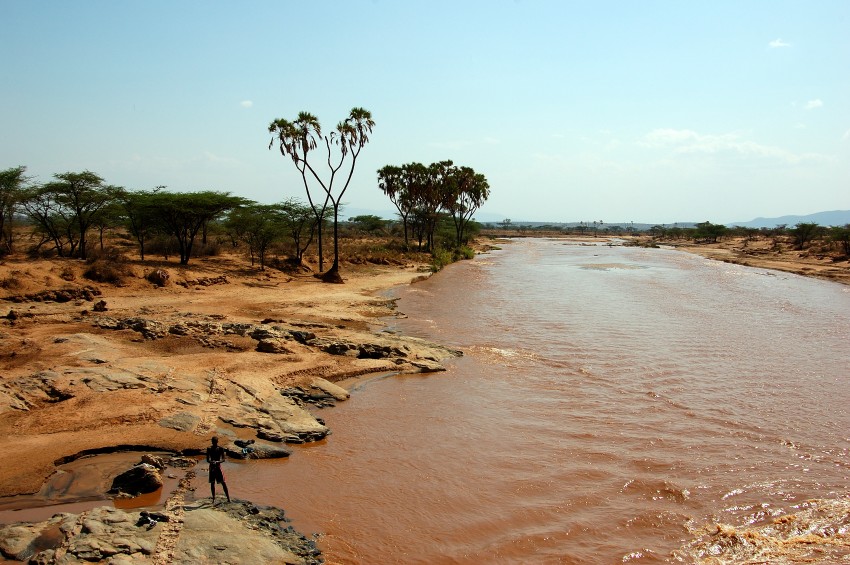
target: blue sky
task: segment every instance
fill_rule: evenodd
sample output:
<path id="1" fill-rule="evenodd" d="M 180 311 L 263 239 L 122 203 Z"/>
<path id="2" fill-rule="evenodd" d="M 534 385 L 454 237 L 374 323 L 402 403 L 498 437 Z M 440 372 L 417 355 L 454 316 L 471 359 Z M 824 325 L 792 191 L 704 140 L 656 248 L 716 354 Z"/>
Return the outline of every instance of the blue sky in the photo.
<path id="1" fill-rule="evenodd" d="M 450 159 L 486 175 L 492 192 L 479 217 L 485 219 L 670 223 L 684 221 L 728 222 L 850 208 L 850 3 L 846 1 L 466 1 L 210 2 L 0 0 L 0 58 L 4 75 L 0 98 L 0 169 L 23 165 L 42 182 L 58 172 L 92 170 L 113 184 L 139 190 L 165 184 L 174 191 L 221 190 L 266 203 L 304 194 L 291 162 L 268 148 L 267 124 L 276 118 L 293 119 L 302 109 L 317 115 L 325 127 L 332 127 L 356 105 L 370 109 L 377 124 L 344 199 L 352 210 L 394 210 L 377 186 L 376 170 L 384 165 Z"/>

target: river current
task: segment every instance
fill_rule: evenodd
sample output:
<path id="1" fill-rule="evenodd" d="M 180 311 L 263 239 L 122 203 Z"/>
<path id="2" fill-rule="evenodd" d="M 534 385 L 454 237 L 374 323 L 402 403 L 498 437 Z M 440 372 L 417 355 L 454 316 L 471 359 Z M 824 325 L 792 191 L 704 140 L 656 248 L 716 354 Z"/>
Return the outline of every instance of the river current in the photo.
<path id="1" fill-rule="evenodd" d="M 355 389 L 350 400 L 319 413 L 334 432 L 324 441 L 297 448 L 290 460 L 236 464 L 228 480 L 236 496 L 284 507 L 298 530 L 315 534 L 330 564 L 630 563 L 689 562 L 721 552 L 723 544 L 710 540 L 718 522 L 734 528 L 757 527 L 790 515 L 809 529 L 848 532 L 839 514 L 807 519 L 801 513 L 812 498 L 846 505 L 850 472 L 850 287 L 789 274 L 722 263 L 673 250 L 580 244 L 559 240 L 526 239 L 450 267 L 430 279 L 397 290 L 398 310 L 407 317 L 391 320 L 389 329 L 462 349 L 465 357 L 447 362 L 446 373 L 373 379 Z M 777 547 L 768 561 L 781 563 L 785 549 Z"/>

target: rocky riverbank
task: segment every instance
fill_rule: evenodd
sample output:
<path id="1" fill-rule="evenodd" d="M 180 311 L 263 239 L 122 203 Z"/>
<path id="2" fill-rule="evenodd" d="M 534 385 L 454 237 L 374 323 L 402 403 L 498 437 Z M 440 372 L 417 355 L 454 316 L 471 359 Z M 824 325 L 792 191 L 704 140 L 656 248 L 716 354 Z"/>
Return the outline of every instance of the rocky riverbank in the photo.
<path id="1" fill-rule="evenodd" d="M 86 264 L 65 260 L 7 260 L 0 265 L 0 299 L 10 306 L 0 322 L 0 449 L 11 464 L 0 467 L 0 496 L 13 508 L 15 495 L 28 494 L 27 504 L 55 504 L 58 489 L 45 487 L 61 466 L 89 455 L 129 450 L 199 455 L 215 434 L 233 457 L 273 458 L 290 456 L 286 445 L 320 440 L 332 431 L 312 411 L 347 399 L 349 393 L 335 382 L 367 374 L 439 371 L 441 361 L 461 353 L 413 338 L 382 331 L 381 317 L 397 315 L 393 301 L 380 293 L 423 276 L 421 265 L 352 267 L 343 285 L 327 285 L 312 277 L 249 269 L 237 258 L 200 259 L 191 267 L 128 265 L 120 284 L 97 284 L 82 277 Z M 7 558 L 30 558 L 39 553 L 38 562 L 74 562 L 96 557 L 113 561 L 142 558 L 156 562 L 277 562 L 310 563 L 318 557 L 290 540 L 282 545 L 276 532 L 285 530 L 281 511 L 258 509 L 247 502 L 213 508 L 206 502 L 173 501 L 166 504 L 184 512 L 146 530 L 138 526 L 141 512 L 105 507 L 74 515 L 62 514 L 38 524 L 6 526 L 0 533 L 0 549 Z M 238 548 L 275 546 L 300 558 L 259 556 L 248 561 L 238 556 Z M 153 538 L 156 529 L 170 529 L 175 540 L 173 558 L 162 561 L 163 537 Z M 208 545 L 201 532 L 226 531 L 227 543 Z M 275 533 L 266 544 L 237 536 L 269 535 Z"/>
<path id="2" fill-rule="evenodd" d="M 6 558 L 33 563 L 58 563 L 69 564 L 99 562 L 115 564 L 128 563 L 179 564 L 194 565 L 200 563 L 276 563 L 312 565 L 322 563 L 321 553 L 313 541 L 298 533 L 289 525 L 283 511 L 272 507 L 259 507 L 247 501 L 224 502 L 213 507 L 208 500 L 181 505 L 178 511 L 127 511 L 104 505 L 79 514 L 60 513 L 43 522 L 0 526 L 0 555 Z"/>

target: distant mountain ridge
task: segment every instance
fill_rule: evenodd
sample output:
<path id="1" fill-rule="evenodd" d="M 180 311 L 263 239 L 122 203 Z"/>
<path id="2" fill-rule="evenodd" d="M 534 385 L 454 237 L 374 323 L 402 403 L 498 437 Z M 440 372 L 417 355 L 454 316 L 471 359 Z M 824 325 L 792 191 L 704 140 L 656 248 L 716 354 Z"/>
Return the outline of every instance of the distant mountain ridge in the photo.
<path id="1" fill-rule="evenodd" d="M 850 223 L 850 210 L 837 210 L 835 211 L 827 211 L 806 215 L 791 215 L 772 218 L 756 218 L 747 222 L 733 222 L 726 225 L 756 228 L 772 228 L 783 224 L 791 227 L 799 223 L 815 223 L 824 226 L 842 226 Z"/>

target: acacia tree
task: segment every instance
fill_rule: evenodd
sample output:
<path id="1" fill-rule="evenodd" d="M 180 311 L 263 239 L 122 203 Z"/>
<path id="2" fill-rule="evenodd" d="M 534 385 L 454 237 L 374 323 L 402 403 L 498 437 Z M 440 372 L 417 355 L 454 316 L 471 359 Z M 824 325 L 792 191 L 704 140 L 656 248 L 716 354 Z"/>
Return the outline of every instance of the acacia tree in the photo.
<path id="1" fill-rule="evenodd" d="M 702 240 L 707 243 L 716 243 L 728 230 L 725 225 L 719 224 L 713 224 L 708 221 L 700 223 L 697 223 L 693 232 L 693 238 L 696 240 Z"/>
<path id="2" fill-rule="evenodd" d="M 790 231 L 794 237 L 797 249 L 802 250 L 806 244 L 815 239 L 820 235 L 822 229 L 820 225 L 816 223 L 804 223 L 802 222 L 797 224 Z"/>
<path id="3" fill-rule="evenodd" d="M 29 189 L 25 194 L 21 203 L 22 207 L 42 232 L 43 238 L 38 247 L 51 240 L 59 257 L 78 255 L 82 259 L 87 259 L 87 234 L 105 208 L 114 201 L 119 188 L 105 185 L 102 178 L 88 170 L 81 173 L 71 172 L 53 175 L 57 180 Z"/>
<path id="4" fill-rule="evenodd" d="M 163 230 L 159 218 L 159 212 L 156 206 L 155 196 L 165 186 L 159 186 L 152 191 L 121 191 L 118 195 L 118 201 L 122 204 L 127 229 L 136 239 L 139 244 L 140 258 L 144 261 L 146 243 Z"/>
<path id="5" fill-rule="evenodd" d="M 124 212 L 124 208 L 118 200 L 113 199 L 105 206 L 101 209 L 100 213 L 95 216 L 91 226 L 97 232 L 98 238 L 98 244 L 100 252 L 103 252 L 105 248 L 105 240 L 104 235 L 106 231 L 123 225 L 125 219 Z"/>
<path id="6" fill-rule="evenodd" d="M 24 186 L 30 179 L 25 174 L 26 166 L 19 166 L 0 171 L 0 255 L 11 253 L 13 249 L 13 222 L 16 211 L 24 195 L 25 190 Z"/>
<path id="7" fill-rule="evenodd" d="M 71 256 L 75 253 L 78 242 L 78 238 L 74 229 L 74 224 L 57 201 L 53 192 L 44 191 L 37 187 L 33 187 L 26 191 L 21 203 L 22 208 L 26 214 L 36 226 L 36 232 L 40 234 L 42 240 L 34 246 L 37 251 L 44 243 L 51 242 L 56 252 L 59 257 Z"/>
<path id="8" fill-rule="evenodd" d="M 180 255 L 180 265 L 188 264 L 195 239 L 198 233 L 205 224 L 226 212 L 248 202 L 245 198 L 232 196 L 227 192 L 203 191 L 191 193 L 177 193 L 155 192 L 150 195 L 150 203 L 161 222 L 165 232 L 175 237 Z"/>
<path id="9" fill-rule="evenodd" d="M 282 204 L 264 205 L 254 203 L 239 207 L 231 211 L 225 224 L 237 234 L 238 238 L 245 242 L 248 246 L 252 267 L 255 262 L 255 257 L 259 260 L 260 270 L 265 270 L 265 259 L 267 251 L 271 244 L 281 239 L 284 235 L 287 227 L 287 223 Z"/>
<path id="10" fill-rule="evenodd" d="M 375 124 L 369 111 L 355 106 L 346 119 L 338 123 L 335 130 L 328 135 L 322 135 L 321 126 L 316 116 L 302 111 L 294 122 L 279 118 L 270 124 L 268 129 L 273 135 L 269 147 L 271 148 L 277 140 L 281 154 L 290 156 L 300 174 L 319 226 L 319 248 L 320 272 L 323 268 L 322 243 L 322 223 L 329 202 L 333 210 L 333 233 L 334 255 L 333 266 L 322 276 L 325 281 L 342 282 L 339 272 L 339 246 L 338 217 L 341 200 L 351 181 L 359 154 L 368 141 Z M 325 147 L 326 176 L 321 175 L 310 161 L 310 153 L 318 147 L 320 141 Z M 311 183 L 319 184 L 324 194 L 324 203 L 320 209 L 313 199 L 310 188 Z M 343 184 L 335 195 L 339 182 Z"/>
<path id="11" fill-rule="evenodd" d="M 77 250 L 81 259 L 87 259 L 87 233 L 105 207 L 115 200 L 118 191 L 117 187 L 105 185 L 101 177 L 89 171 L 79 173 L 69 172 L 53 175 L 56 180 L 38 187 L 30 194 L 25 207 L 35 221 L 41 225 L 53 241 L 61 257 L 66 242 L 72 257 Z"/>
<path id="12" fill-rule="evenodd" d="M 296 199 L 292 198 L 282 203 L 282 210 L 286 220 L 287 230 L 294 247 L 296 264 L 301 265 L 303 261 L 303 256 L 307 249 L 311 243 L 316 232 L 317 223 L 310 213 L 312 209 Z"/>

